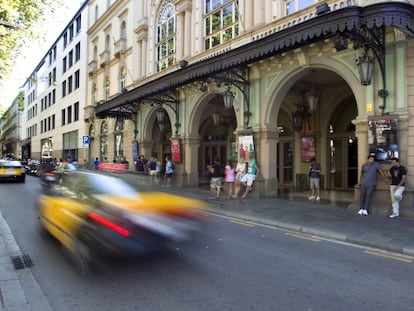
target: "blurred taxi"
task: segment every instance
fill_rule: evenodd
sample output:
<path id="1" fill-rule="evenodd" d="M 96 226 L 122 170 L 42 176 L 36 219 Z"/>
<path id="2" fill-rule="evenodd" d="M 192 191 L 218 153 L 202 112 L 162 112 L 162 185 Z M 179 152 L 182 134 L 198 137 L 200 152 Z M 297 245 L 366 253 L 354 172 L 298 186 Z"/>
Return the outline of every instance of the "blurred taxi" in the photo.
<path id="1" fill-rule="evenodd" d="M 13 160 L 9 160 L 1 159 L 0 162 L 0 180 L 15 181 L 19 182 L 24 183 L 26 175 L 24 166 L 22 165 L 20 161 Z"/>
<path id="2" fill-rule="evenodd" d="M 41 225 L 58 240 L 70 254 L 82 272 L 88 271 L 95 254 L 119 257 L 138 255 L 167 246 L 172 242 L 181 242 L 190 240 L 204 220 L 204 216 L 200 212 L 204 207 L 204 202 L 186 197 L 158 192 L 144 192 L 138 193 L 136 189 L 122 179 L 98 173 L 83 171 L 77 171 L 70 174 L 63 174 L 56 182 L 44 187 L 44 192 L 39 198 L 38 206 Z"/>

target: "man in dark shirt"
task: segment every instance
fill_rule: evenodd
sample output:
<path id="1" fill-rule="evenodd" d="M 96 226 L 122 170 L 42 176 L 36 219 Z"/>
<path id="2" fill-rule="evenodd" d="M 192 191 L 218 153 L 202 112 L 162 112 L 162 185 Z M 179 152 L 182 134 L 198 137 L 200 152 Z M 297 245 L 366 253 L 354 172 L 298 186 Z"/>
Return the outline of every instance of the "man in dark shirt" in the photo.
<path id="1" fill-rule="evenodd" d="M 392 205 L 392 213 L 388 218 L 395 218 L 399 217 L 399 204 L 402 199 L 405 188 L 405 183 L 407 175 L 407 169 L 399 163 L 399 159 L 395 157 L 391 159 L 391 167 L 389 173 L 389 177 L 391 180 L 390 190 Z"/>
<path id="2" fill-rule="evenodd" d="M 223 174 L 223 167 L 219 159 L 217 157 L 214 159 L 214 163 L 212 166 L 208 166 L 208 168 L 211 174 L 210 184 L 211 190 L 215 192 L 215 199 L 219 199 L 222 186 L 223 186 L 223 180 L 222 182 Z"/>

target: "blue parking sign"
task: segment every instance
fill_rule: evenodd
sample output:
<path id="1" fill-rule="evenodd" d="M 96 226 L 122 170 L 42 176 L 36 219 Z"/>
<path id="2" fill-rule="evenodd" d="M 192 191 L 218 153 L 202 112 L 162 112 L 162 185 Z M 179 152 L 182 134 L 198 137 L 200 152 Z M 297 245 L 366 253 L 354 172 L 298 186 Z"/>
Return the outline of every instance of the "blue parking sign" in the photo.
<path id="1" fill-rule="evenodd" d="M 88 136 L 83 136 L 83 145 L 85 146 L 89 145 L 90 141 L 90 137 Z"/>

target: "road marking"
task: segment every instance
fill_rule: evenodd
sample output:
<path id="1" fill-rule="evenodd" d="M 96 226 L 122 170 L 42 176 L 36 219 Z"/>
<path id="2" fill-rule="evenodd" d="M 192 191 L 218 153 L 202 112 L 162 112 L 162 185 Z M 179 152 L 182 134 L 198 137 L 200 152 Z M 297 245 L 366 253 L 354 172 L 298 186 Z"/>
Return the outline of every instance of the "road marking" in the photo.
<path id="1" fill-rule="evenodd" d="M 233 223 L 249 227 L 254 227 L 255 225 L 245 222 L 233 220 L 230 220 L 231 223 Z"/>
<path id="2" fill-rule="evenodd" d="M 296 234 L 285 232 L 285 235 L 298 238 L 312 241 L 316 242 L 320 242 L 320 240 L 315 238 L 313 238 L 309 236 L 302 235 Z"/>
<path id="3" fill-rule="evenodd" d="M 412 263 L 412 260 L 398 256 L 391 255 L 379 252 L 372 251 L 366 250 L 365 249 L 364 253 L 377 256 L 384 257 L 386 258 L 395 260 L 407 263 Z"/>

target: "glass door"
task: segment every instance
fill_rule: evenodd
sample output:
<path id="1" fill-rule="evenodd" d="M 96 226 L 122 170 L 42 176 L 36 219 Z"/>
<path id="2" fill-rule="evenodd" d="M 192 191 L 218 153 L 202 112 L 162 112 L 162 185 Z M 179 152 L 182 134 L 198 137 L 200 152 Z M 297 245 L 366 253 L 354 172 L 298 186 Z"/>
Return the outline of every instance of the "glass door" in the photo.
<path id="1" fill-rule="evenodd" d="M 283 140 L 278 143 L 277 160 L 277 176 L 278 180 L 279 188 L 293 188 L 293 170 L 294 170 L 293 166 L 294 144 L 294 140 L 290 140 L 284 141 Z"/>

